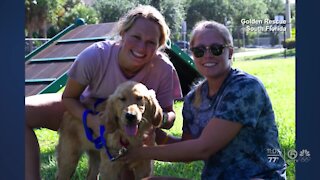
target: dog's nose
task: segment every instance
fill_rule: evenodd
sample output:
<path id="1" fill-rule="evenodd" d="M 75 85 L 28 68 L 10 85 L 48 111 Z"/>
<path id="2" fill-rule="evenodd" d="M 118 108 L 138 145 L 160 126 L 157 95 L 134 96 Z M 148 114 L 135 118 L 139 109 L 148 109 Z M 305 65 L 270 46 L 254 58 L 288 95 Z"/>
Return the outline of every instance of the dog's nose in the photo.
<path id="1" fill-rule="evenodd" d="M 136 115 L 131 113 L 127 112 L 125 116 L 128 121 L 132 121 L 136 119 Z"/>

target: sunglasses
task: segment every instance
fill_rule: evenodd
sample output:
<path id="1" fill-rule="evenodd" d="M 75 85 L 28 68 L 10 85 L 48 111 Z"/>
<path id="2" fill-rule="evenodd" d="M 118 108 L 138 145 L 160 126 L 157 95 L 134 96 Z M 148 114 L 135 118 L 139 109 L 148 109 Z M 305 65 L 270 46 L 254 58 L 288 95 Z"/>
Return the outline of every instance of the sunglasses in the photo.
<path id="1" fill-rule="evenodd" d="M 220 56 L 223 52 L 223 49 L 226 47 L 230 47 L 230 45 L 213 44 L 209 46 L 206 46 L 208 47 L 202 45 L 197 47 L 194 47 L 190 49 L 193 53 L 196 58 L 200 58 L 204 56 L 205 52 L 208 50 L 210 51 L 212 55 L 216 56 Z"/>

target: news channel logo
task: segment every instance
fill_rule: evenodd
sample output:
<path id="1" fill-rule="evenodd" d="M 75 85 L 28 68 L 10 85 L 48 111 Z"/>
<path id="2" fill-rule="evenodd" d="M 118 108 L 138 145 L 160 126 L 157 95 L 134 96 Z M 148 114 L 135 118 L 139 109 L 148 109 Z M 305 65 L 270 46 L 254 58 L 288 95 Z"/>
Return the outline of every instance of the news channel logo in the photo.
<path id="1" fill-rule="evenodd" d="M 267 154 L 269 162 L 277 162 L 281 156 L 283 158 L 287 161 L 301 162 L 304 163 L 309 162 L 311 159 L 311 154 L 309 150 L 305 149 L 298 151 L 294 149 L 285 150 L 275 149 L 267 149 Z"/>
<path id="2" fill-rule="evenodd" d="M 294 149 L 290 149 L 289 151 L 288 149 L 287 155 L 287 159 L 290 160 L 297 162 L 303 162 L 301 163 L 309 162 L 311 159 L 311 155 L 310 151 L 306 149 L 301 149 L 303 150 L 298 151 Z"/>

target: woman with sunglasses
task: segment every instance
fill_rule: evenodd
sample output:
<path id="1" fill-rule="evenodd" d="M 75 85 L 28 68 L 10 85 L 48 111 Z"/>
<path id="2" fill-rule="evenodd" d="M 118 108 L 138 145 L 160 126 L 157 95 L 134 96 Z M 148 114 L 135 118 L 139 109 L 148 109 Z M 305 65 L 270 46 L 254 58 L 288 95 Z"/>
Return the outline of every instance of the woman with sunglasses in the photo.
<path id="1" fill-rule="evenodd" d="M 157 137 L 163 139 L 163 145 L 152 147 L 145 147 L 137 149 L 130 149 L 129 154 L 125 157 L 128 162 L 134 159 L 153 159 L 162 161 L 179 162 L 185 162 L 197 160 L 204 160 L 204 167 L 201 179 L 215 180 L 232 179 L 286 179 L 285 169 L 287 165 L 281 155 L 280 146 L 278 140 L 278 132 L 271 103 L 265 88 L 261 82 L 257 78 L 242 71 L 232 68 L 233 43 L 233 39 L 227 28 L 223 25 L 214 21 L 202 21 L 197 24 L 192 32 L 190 45 L 196 67 L 204 78 L 184 99 L 183 114 L 183 133 L 181 138 L 169 136 L 161 130 L 157 130 Z M 158 177 L 154 179 L 162 179 Z"/>

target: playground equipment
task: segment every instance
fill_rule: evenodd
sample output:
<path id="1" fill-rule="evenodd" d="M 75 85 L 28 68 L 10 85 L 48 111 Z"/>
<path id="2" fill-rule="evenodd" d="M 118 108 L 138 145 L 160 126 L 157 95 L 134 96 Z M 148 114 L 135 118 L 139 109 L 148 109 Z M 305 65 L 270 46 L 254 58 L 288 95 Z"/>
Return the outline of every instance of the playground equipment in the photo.
<path id="1" fill-rule="evenodd" d="M 67 78 L 66 72 L 70 67 L 78 54 L 87 47 L 96 42 L 112 38 L 108 35 L 116 23 L 87 24 L 81 19 L 77 19 L 74 24 L 71 25 L 56 35 L 52 39 L 33 51 L 25 57 L 25 96 L 47 93 L 54 93 L 59 91 L 65 85 Z M 194 67 L 193 61 L 188 54 L 184 52 L 176 45 L 172 44 L 170 48 L 165 49 L 165 51 L 169 56 L 178 73 L 181 84 L 183 95 L 186 95 L 189 91 L 192 84 L 196 79 L 201 78 L 201 76 Z"/>

